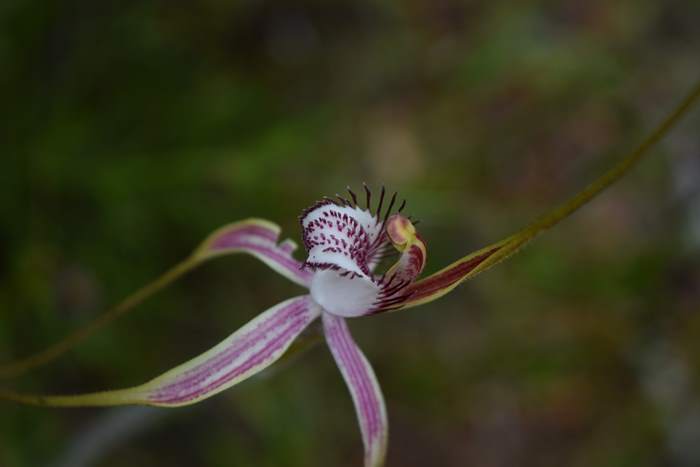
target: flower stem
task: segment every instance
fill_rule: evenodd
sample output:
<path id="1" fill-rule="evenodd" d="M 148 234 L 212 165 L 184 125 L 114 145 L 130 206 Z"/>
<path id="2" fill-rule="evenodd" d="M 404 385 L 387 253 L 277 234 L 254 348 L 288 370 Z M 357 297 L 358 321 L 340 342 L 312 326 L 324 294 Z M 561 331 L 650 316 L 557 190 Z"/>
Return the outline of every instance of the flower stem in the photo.
<path id="1" fill-rule="evenodd" d="M 652 147 L 660 141 L 700 99 L 700 82 L 698 82 L 684 99 L 640 145 L 609 170 L 567 201 L 540 217 L 520 231 L 508 237 L 465 256 L 425 278 L 411 285 L 409 291 L 413 294 L 400 308 L 407 308 L 430 302 L 447 294 L 463 282 L 474 277 L 513 255 L 540 233 L 556 225 L 587 203 L 630 171 L 642 157 L 648 153 Z"/>
<path id="2" fill-rule="evenodd" d="M 570 199 L 546 214 L 542 216 L 520 231 L 498 244 L 504 244 L 496 253 L 478 268 L 480 272 L 510 256 L 540 233 L 554 226 L 572 214 L 622 177 L 628 173 L 649 150 L 665 137 L 668 133 L 693 106 L 700 98 L 700 82 L 698 82 L 684 99 L 646 139 L 622 160 Z"/>
<path id="3" fill-rule="evenodd" d="M 96 319 L 77 329 L 66 337 L 45 349 L 28 357 L 0 366 L 0 379 L 5 379 L 15 377 L 31 369 L 47 364 L 60 356 L 88 337 L 114 320 L 132 309 L 156 293 L 199 264 L 197 256 L 191 256 L 176 265 L 151 282 L 131 294 Z"/>

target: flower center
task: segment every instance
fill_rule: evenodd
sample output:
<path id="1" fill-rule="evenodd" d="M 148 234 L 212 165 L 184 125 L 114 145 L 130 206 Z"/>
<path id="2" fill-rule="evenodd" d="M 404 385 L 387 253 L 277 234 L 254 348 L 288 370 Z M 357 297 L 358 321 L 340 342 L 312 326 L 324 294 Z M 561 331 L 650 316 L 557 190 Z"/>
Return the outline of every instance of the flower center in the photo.
<path id="1" fill-rule="evenodd" d="M 382 208 L 386 191 L 382 188 L 376 211 L 372 208 L 371 193 L 365 185 L 366 208 L 359 208 L 356 195 L 348 189 L 351 199 L 339 197 L 335 199 L 326 198 L 304 211 L 300 219 L 303 232 L 304 244 L 308 252 L 308 257 L 303 266 L 311 268 L 314 272 L 310 288 L 312 298 L 328 312 L 345 317 L 359 316 L 373 313 L 390 306 L 397 307 L 405 300 L 401 293 L 404 288 L 414 280 L 424 264 L 425 254 L 423 245 L 417 256 L 411 247 L 417 236 L 410 220 L 398 214 L 390 217 L 397 195 L 392 196 L 386 211 Z M 374 269 L 392 243 L 403 257 L 383 275 L 374 275 Z M 399 239 L 396 233 L 398 228 L 406 234 Z M 402 210 L 405 205 L 405 200 L 398 211 Z"/>

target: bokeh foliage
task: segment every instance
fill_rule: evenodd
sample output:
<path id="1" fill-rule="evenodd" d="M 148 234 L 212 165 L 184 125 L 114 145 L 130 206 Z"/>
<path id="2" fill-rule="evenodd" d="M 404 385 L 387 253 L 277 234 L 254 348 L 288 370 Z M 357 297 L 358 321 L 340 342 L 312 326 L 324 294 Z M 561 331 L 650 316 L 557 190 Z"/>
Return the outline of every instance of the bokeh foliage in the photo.
<path id="1" fill-rule="evenodd" d="M 211 229 L 247 216 L 264 216 L 282 225 L 286 234 L 298 239 L 297 214 L 317 198 L 365 182 L 401 191 L 429 246 L 429 271 L 511 232 L 594 177 L 659 121 L 700 73 L 699 3 L 688 0 L 627 0 L 383 2 L 71 1 L 5 0 L 0 7 L 0 356 L 5 362 L 44 347 L 185 256 Z M 697 112 L 628 179 L 510 261 L 432 305 L 351 323 L 374 365 L 388 401 L 391 437 L 388 466 L 691 466 L 700 463 L 700 400 L 697 395 L 700 358 L 700 172 Z M 99 466 L 157 465 L 360 466 L 361 448 L 350 399 L 327 351 L 321 346 L 281 369 L 189 409 L 143 413 L 146 427 L 97 456 Z M 12 384 L 25 391 L 77 392 L 137 384 L 212 345 L 260 311 L 299 291 L 250 258 L 222 258 L 191 274 L 49 368 L 36 371 Z M 40 409 L 0 405 L 0 466 L 63 465 L 76 450 L 90 449 L 83 437 L 119 411 Z"/>

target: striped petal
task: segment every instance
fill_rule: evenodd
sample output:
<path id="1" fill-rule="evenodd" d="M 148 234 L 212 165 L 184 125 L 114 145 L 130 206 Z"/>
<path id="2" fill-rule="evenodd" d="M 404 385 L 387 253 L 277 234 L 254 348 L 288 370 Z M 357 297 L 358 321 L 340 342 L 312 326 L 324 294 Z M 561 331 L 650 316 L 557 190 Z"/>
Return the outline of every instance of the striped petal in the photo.
<path id="1" fill-rule="evenodd" d="M 133 293 L 92 321 L 77 329 L 66 337 L 43 350 L 20 360 L 0 365 L 0 379 L 17 376 L 30 369 L 42 366 L 57 358 L 117 318 L 132 310 L 139 304 L 183 275 L 210 259 L 227 254 L 246 253 L 258 258 L 273 269 L 294 282 L 308 288 L 311 280 L 311 272 L 302 269 L 301 264 L 291 256 L 297 247 L 292 240 L 287 239 L 278 244 L 280 229 L 276 224 L 262 219 L 248 219 L 226 225 L 210 234 L 190 256 L 170 269 L 154 280 Z"/>
<path id="2" fill-rule="evenodd" d="M 555 226 L 592 200 L 624 176 L 677 124 L 700 99 L 700 83 L 698 81 L 677 107 L 635 148 L 622 159 L 588 185 L 565 202 L 555 207 L 518 232 L 500 241 L 479 250 L 464 257 L 426 278 L 411 285 L 407 291 L 412 295 L 404 304 L 403 309 L 429 302 L 445 295 L 464 281 L 473 277 L 515 254 L 538 235 Z"/>
<path id="3" fill-rule="evenodd" d="M 140 386 L 118 390 L 69 396 L 6 395 L 2 397 L 29 404 L 55 406 L 106 406 L 132 404 L 173 407 L 192 404 L 212 396 L 262 371 L 280 358 L 300 334 L 320 313 L 320 308 L 307 296 L 300 296 L 283 302 L 261 314 L 213 348 L 201 355 Z"/>
<path id="4" fill-rule="evenodd" d="M 502 242 L 490 246 L 468 255 L 437 272 L 407 287 L 405 292 L 408 297 L 403 303 L 401 308 L 407 308 L 427 303 L 441 297 L 456 288 L 459 284 L 494 265 L 508 256 L 502 254 L 508 244 Z M 517 248 L 510 251 L 511 255 Z"/>
<path id="5" fill-rule="evenodd" d="M 278 244 L 280 229 L 276 224 L 262 219 L 250 219 L 229 224 L 213 232 L 200 246 L 192 256 L 201 261 L 220 255 L 239 252 L 250 254 L 262 261 L 277 272 L 300 285 L 308 287 L 311 279 L 311 272 L 302 269 L 302 264 L 293 258 L 292 253 L 298 248 L 293 241 L 288 239 Z"/>
<path id="6" fill-rule="evenodd" d="M 388 441 L 388 424 L 385 405 L 382 393 L 373 370 L 366 358 L 353 340 L 344 318 L 324 312 L 322 318 L 327 343 L 350 391 L 358 418 L 365 452 L 365 467 L 379 467 L 383 465 Z"/>

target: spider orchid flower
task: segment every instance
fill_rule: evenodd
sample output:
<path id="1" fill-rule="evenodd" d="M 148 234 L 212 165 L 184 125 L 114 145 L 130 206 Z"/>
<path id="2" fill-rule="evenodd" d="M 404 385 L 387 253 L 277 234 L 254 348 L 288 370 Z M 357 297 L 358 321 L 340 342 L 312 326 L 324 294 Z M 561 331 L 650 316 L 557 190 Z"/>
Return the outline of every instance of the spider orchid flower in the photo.
<path id="1" fill-rule="evenodd" d="M 356 410 L 365 451 L 365 467 L 377 467 L 383 465 L 388 439 L 388 425 L 384 399 L 372 367 L 350 334 L 346 320 L 421 305 L 441 297 L 462 283 L 512 255 L 541 232 L 557 224 L 620 178 L 657 142 L 664 136 L 700 96 L 700 83 L 661 125 L 631 154 L 567 202 L 513 235 L 464 257 L 423 279 L 418 279 L 426 263 L 427 249 L 412 220 L 402 214 L 405 202 L 396 208 L 396 193 L 388 201 L 383 188 L 375 204 L 366 185 L 363 204 L 349 188 L 347 197 L 325 198 L 304 211 L 300 220 L 307 257 L 302 263 L 292 256 L 297 247 L 292 240 L 279 241 L 280 228 L 267 220 L 251 219 L 227 225 L 211 234 L 187 259 L 129 297 L 98 319 L 45 350 L 23 360 L 0 367 L 0 377 L 15 376 L 54 359 L 183 274 L 209 259 L 225 254 L 244 253 L 254 256 L 288 279 L 307 289 L 306 294 L 291 298 L 266 310 L 208 351 L 141 385 L 131 388 L 76 395 L 45 396 L 0 392 L 0 399 L 45 406 L 105 406 L 135 404 L 168 407 L 184 406 L 204 400 L 260 372 L 281 358 L 312 322 L 320 318 L 326 342 L 349 389 Z M 383 259 L 396 255 L 396 261 L 382 272 Z"/>
<path id="2" fill-rule="evenodd" d="M 307 294 L 291 298 L 265 311 L 207 352 L 137 387 L 75 396 L 50 396 L 42 399 L 49 405 L 68 406 L 139 404 L 158 406 L 183 406 L 204 400 L 262 371 L 280 358 L 302 332 L 315 320 L 320 318 L 328 346 L 350 391 L 357 414 L 365 450 L 365 466 L 379 466 L 383 464 L 387 443 L 387 417 L 382 393 L 372 368 L 350 334 L 345 318 L 364 316 L 400 308 L 423 289 L 415 286 L 415 280 L 423 269 L 426 257 L 426 248 L 409 219 L 400 214 L 405 202 L 394 212 L 396 193 L 384 209 L 385 193 L 383 188 L 375 210 L 370 190 L 366 188 L 365 207 L 359 207 L 355 192 L 349 191 L 350 198 L 325 199 L 306 209 L 300 218 L 304 243 L 309 257 L 302 263 L 291 256 L 297 245 L 288 239 L 278 244 L 280 228 L 269 221 L 254 219 L 232 224 L 214 232 L 195 252 L 196 257 L 209 257 L 235 251 L 252 254 L 284 276 L 308 290 Z M 396 262 L 380 275 L 374 271 L 381 259 L 393 250 L 399 254 Z"/>

